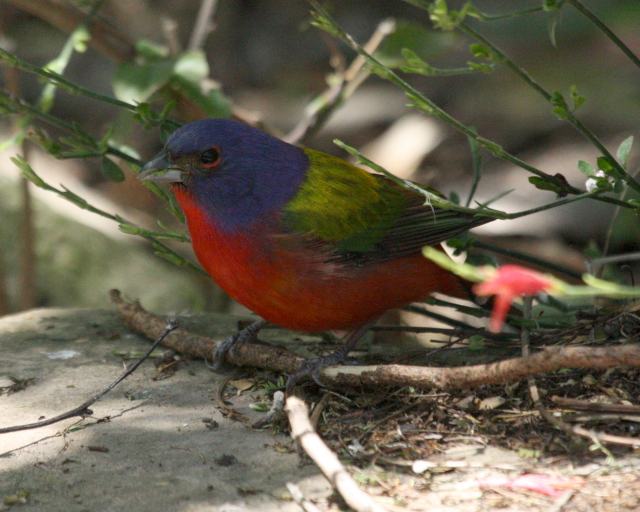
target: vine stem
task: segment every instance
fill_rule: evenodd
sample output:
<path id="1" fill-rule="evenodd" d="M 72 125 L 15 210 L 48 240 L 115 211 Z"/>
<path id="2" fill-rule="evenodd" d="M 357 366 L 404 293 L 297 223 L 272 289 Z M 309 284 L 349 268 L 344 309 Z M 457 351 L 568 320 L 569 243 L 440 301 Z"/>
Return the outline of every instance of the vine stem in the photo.
<path id="1" fill-rule="evenodd" d="M 586 17 L 606 35 L 639 69 L 640 67 L 640 58 L 615 34 L 594 12 L 589 9 L 579 0 L 565 0 Z"/>

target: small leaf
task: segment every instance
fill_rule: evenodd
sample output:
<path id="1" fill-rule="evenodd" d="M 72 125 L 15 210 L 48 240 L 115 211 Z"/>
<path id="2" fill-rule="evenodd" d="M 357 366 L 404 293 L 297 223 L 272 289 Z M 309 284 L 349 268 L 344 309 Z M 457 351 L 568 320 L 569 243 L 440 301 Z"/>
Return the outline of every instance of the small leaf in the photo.
<path id="1" fill-rule="evenodd" d="M 38 187 L 41 188 L 47 189 L 48 187 L 47 183 L 38 176 L 26 160 L 21 156 L 19 155 L 11 158 L 12 162 L 18 167 L 21 172 L 23 177 Z"/>
<path id="2" fill-rule="evenodd" d="M 407 48 L 403 48 L 401 52 L 406 62 L 401 67 L 402 71 L 409 73 L 415 73 L 428 76 L 433 74 L 433 67 L 422 59 L 413 51 Z"/>
<path id="3" fill-rule="evenodd" d="M 630 152 L 632 148 L 634 140 L 634 136 L 630 136 L 623 140 L 619 146 L 617 150 L 616 157 L 623 167 L 627 169 L 629 158 Z"/>
<path id="4" fill-rule="evenodd" d="M 560 11 L 556 11 L 554 14 L 549 17 L 547 24 L 547 28 L 550 41 L 553 47 L 557 48 L 556 31 L 560 16 Z"/>
<path id="5" fill-rule="evenodd" d="M 551 96 L 550 100 L 553 107 L 552 111 L 559 119 L 564 120 L 568 119 L 569 114 L 568 107 L 566 102 L 562 94 L 558 91 L 554 91 Z"/>
<path id="6" fill-rule="evenodd" d="M 146 61 L 161 60 L 168 58 L 170 55 L 169 49 L 165 46 L 146 39 L 141 39 L 136 42 L 135 47 L 137 54 L 144 58 Z"/>
<path id="7" fill-rule="evenodd" d="M 101 171 L 103 175 L 111 181 L 120 182 L 124 181 L 125 176 L 121 168 L 116 164 L 108 157 L 103 157 L 101 161 Z"/>
<path id="8" fill-rule="evenodd" d="M 556 193 L 560 196 L 563 192 L 563 188 L 553 181 L 546 178 L 536 176 L 528 177 L 528 181 L 536 187 L 537 189 L 551 191 Z"/>
<path id="9" fill-rule="evenodd" d="M 608 157 L 602 156 L 597 158 L 597 163 L 598 169 L 602 170 L 605 174 L 610 175 L 615 174 L 615 168 L 611 161 L 610 161 Z"/>
<path id="10" fill-rule="evenodd" d="M 196 50 L 186 52 L 180 55 L 175 63 L 173 71 L 174 74 L 194 83 L 198 83 L 209 75 L 209 66 L 206 60 L 205 54 L 200 50 Z"/>
<path id="11" fill-rule="evenodd" d="M 589 163 L 583 160 L 579 160 L 577 165 L 579 170 L 584 174 L 589 177 L 594 175 L 595 174 L 595 170 L 593 166 Z"/>
<path id="12" fill-rule="evenodd" d="M 147 100 L 153 94 L 168 82 L 173 72 L 174 63 L 169 60 L 145 64 L 125 63 L 118 66 L 118 68 L 113 79 L 113 87 L 114 93 L 118 99 L 132 103 L 139 103 Z"/>
<path id="13" fill-rule="evenodd" d="M 578 92 L 576 85 L 570 85 L 570 94 L 573 105 L 573 111 L 577 110 L 586 102 L 586 98 Z"/>
<path id="14" fill-rule="evenodd" d="M 493 54 L 490 49 L 486 46 L 482 44 L 478 43 L 474 43 L 469 46 L 469 49 L 473 56 L 480 59 L 492 60 Z"/>
<path id="15" fill-rule="evenodd" d="M 122 223 L 117 226 L 122 233 L 134 235 L 141 235 L 143 232 L 143 230 L 137 226 L 130 224 L 124 223 Z"/>

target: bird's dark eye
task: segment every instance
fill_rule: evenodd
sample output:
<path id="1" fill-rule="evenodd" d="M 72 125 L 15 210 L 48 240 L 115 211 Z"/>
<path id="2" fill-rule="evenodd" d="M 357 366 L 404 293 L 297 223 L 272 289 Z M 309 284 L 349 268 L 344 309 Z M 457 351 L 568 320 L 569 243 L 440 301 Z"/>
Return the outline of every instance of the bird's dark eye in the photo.
<path id="1" fill-rule="evenodd" d="M 214 146 L 206 150 L 200 154 L 200 161 L 203 167 L 209 169 L 215 168 L 221 161 L 221 157 L 219 148 Z"/>

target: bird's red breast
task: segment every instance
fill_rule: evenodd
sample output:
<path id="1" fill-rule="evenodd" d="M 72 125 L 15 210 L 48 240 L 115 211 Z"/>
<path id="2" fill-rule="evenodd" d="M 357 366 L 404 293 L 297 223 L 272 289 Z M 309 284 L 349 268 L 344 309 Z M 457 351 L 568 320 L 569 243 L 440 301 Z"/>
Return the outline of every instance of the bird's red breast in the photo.
<path id="1" fill-rule="evenodd" d="M 286 328 L 311 332 L 334 329 L 348 329 L 356 327 L 376 318 L 386 311 L 426 297 L 429 293 L 436 291 L 456 296 L 465 296 L 465 290 L 456 277 L 427 260 L 419 253 L 364 265 L 341 268 L 326 260 L 321 252 L 303 244 L 295 244 L 274 234 L 269 228 L 269 219 L 265 219 L 242 231 L 229 233 L 223 230 L 199 207 L 183 186 L 177 185 L 172 188 L 186 216 L 195 254 L 206 271 L 230 296 L 265 319 Z"/>

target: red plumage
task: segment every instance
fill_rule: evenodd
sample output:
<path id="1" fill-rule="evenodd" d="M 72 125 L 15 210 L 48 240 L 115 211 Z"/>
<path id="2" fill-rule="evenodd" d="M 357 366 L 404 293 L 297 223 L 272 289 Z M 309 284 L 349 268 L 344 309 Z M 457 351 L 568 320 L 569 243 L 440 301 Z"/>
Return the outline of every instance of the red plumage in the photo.
<path id="1" fill-rule="evenodd" d="M 286 328 L 311 332 L 333 329 L 351 329 L 362 325 L 376 318 L 386 311 L 426 297 L 429 293 L 436 291 L 455 296 L 465 296 L 465 290 L 458 278 L 426 259 L 419 253 L 360 266 L 356 265 L 339 268 L 339 264 L 327 261 L 325 254 L 313 247 L 279 236 L 270 228 L 272 220 L 268 218 L 252 226 L 250 230 L 230 233 L 220 229 L 212 219 L 198 206 L 189 192 L 180 184 L 173 187 L 176 197 L 186 216 L 195 254 L 202 265 L 215 281 L 233 298 L 265 319 Z"/>

